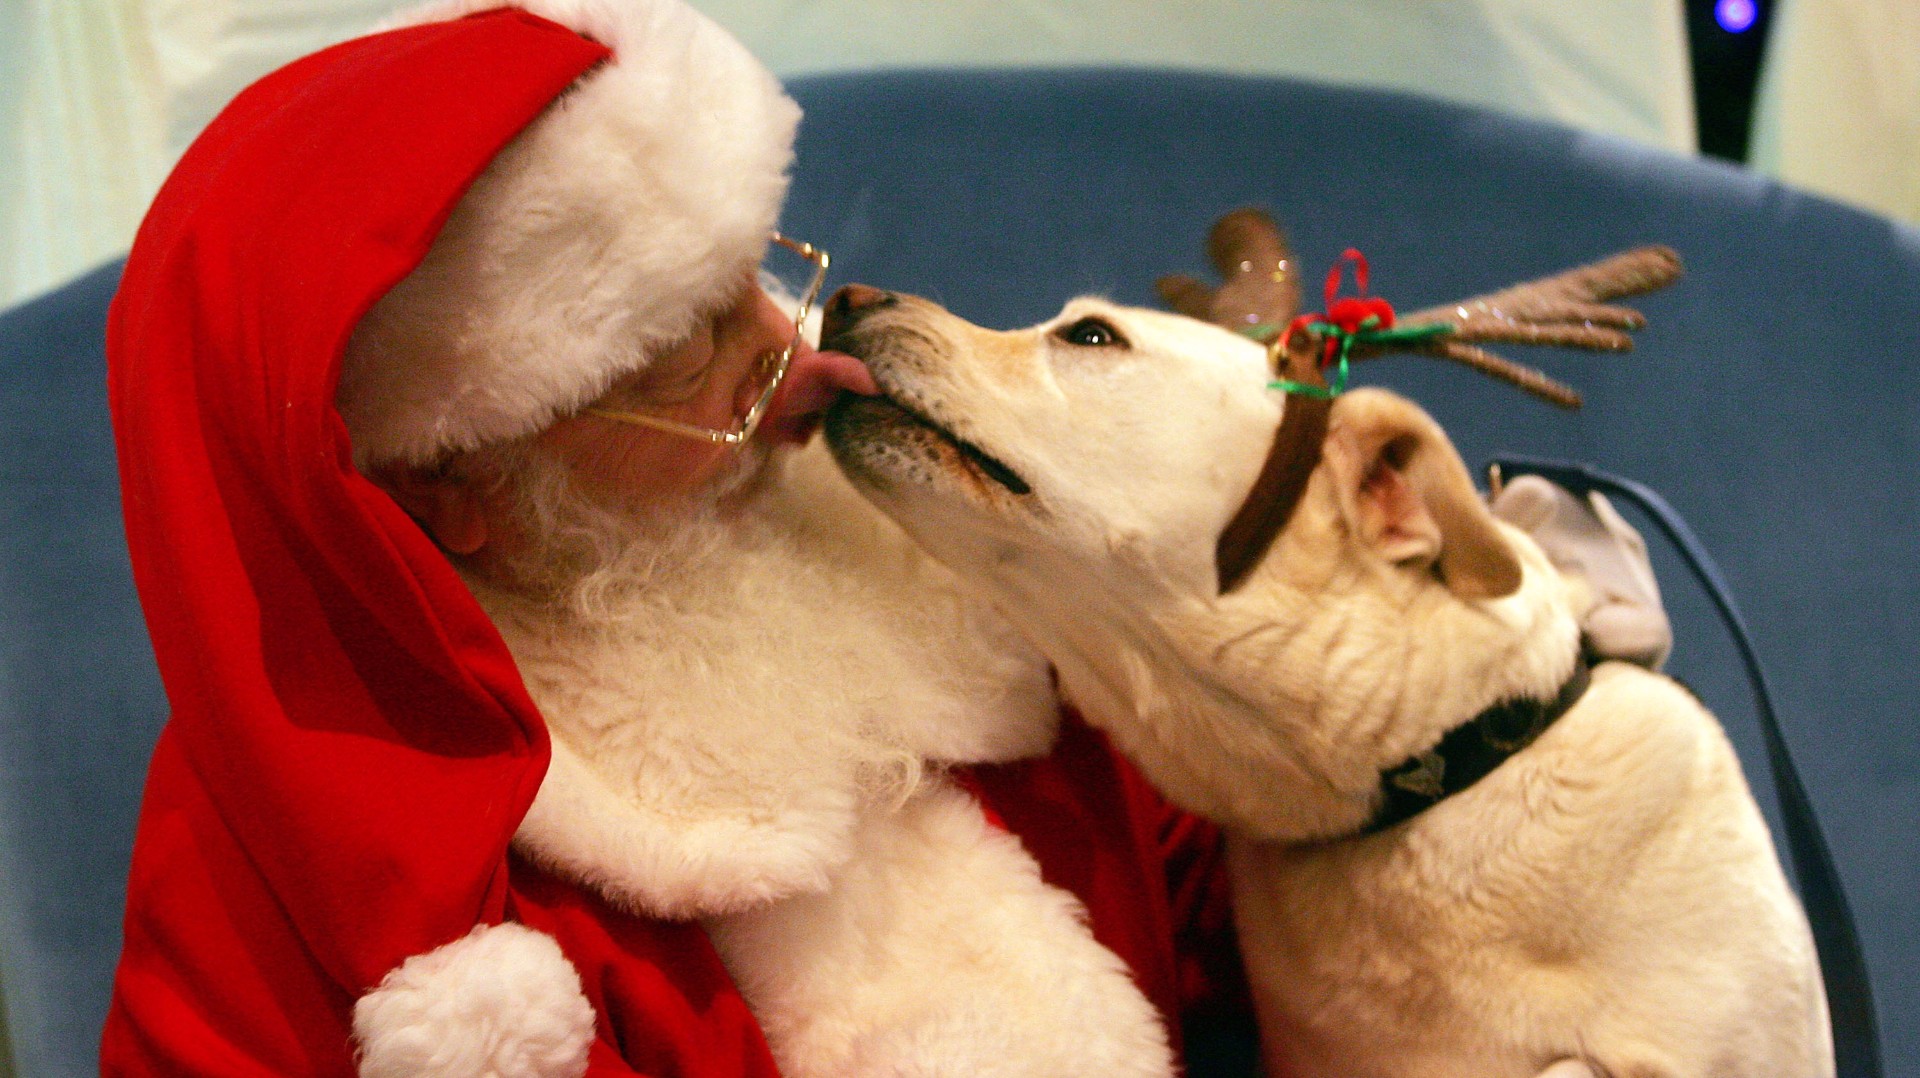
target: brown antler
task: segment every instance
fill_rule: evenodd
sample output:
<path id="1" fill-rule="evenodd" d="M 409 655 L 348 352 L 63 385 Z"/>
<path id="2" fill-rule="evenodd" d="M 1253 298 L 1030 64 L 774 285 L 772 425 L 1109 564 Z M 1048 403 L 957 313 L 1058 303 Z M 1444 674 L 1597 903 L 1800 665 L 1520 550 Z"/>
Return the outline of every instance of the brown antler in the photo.
<path id="1" fill-rule="evenodd" d="M 1479 341 L 1576 348 L 1590 351 L 1625 352 L 1634 347 L 1628 331 L 1644 328 L 1645 318 L 1634 309 L 1606 304 L 1608 300 L 1649 293 L 1673 283 L 1683 272 L 1678 254 L 1664 245 L 1636 248 L 1592 264 L 1460 302 L 1415 312 L 1401 319 L 1402 324 L 1451 323 L 1456 331 L 1413 350 L 1458 361 L 1565 407 L 1579 408 L 1579 394 L 1536 370 L 1505 359 L 1476 346 Z"/>
<path id="2" fill-rule="evenodd" d="M 1682 272 L 1677 254 L 1665 247 L 1643 247 L 1585 267 L 1464 301 L 1418 312 L 1396 320 L 1399 326 L 1441 323 L 1454 327 L 1447 335 L 1393 347 L 1355 345 L 1348 358 L 1365 358 L 1399 349 L 1450 358 L 1568 408 L 1580 407 L 1579 394 L 1542 373 L 1479 348 L 1482 341 L 1550 345 L 1605 351 L 1627 351 L 1633 346 L 1627 331 L 1645 325 L 1638 311 L 1607 304 L 1608 300 L 1650 292 L 1673 282 Z M 1162 296 L 1176 311 L 1235 330 L 1277 339 L 1301 306 L 1297 266 L 1285 237 L 1271 217 L 1259 209 L 1243 208 L 1224 215 L 1209 232 L 1208 255 L 1224 281 L 1216 290 L 1188 276 L 1165 276 L 1156 283 Z M 1220 593 L 1234 589 L 1262 557 L 1293 512 L 1318 460 L 1330 419 L 1330 398 L 1310 393 L 1290 393 L 1265 462 L 1245 501 L 1217 538 L 1215 557 Z M 1275 354 L 1276 373 L 1306 386 L 1325 386 L 1319 368 L 1320 342 L 1310 333 L 1301 333 L 1287 339 L 1286 354 Z"/>
<path id="3" fill-rule="evenodd" d="M 1485 295 L 1408 314 L 1397 320 L 1399 325 L 1446 323 L 1455 327 L 1453 332 L 1425 343 L 1395 348 L 1356 346 L 1350 355 L 1354 360 L 1403 351 L 1449 358 L 1567 408 L 1580 407 L 1579 393 L 1535 369 L 1505 359 L 1478 346 L 1483 343 L 1545 345 L 1613 352 L 1632 350 L 1631 330 L 1644 327 L 1645 318 L 1633 309 L 1611 305 L 1606 301 L 1653 291 L 1672 283 L 1682 272 L 1679 257 L 1669 247 L 1649 246 L 1619 254 L 1603 261 Z M 1171 276 L 1158 281 L 1162 296 L 1178 311 L 1241 331 L 1261 322 L 1284 327 L 1299 307 L 1298 271 L 1284 237 L 1268 214 L 1248 207 L 1225 214 L 1209 233 L 1209 253 L 1225 282 L 1214 290 L 1189 277 Z M 1290 349 L 1311 352 L 1317 345 L 1304 334 L 1290 342 Z"/>
<path id="4" fill-rule="evenodd" d="M 1300 292 L 1297 265 L 1284 232 L 1265 211 L 1250 207 L 1231 211 L 1215 222 L 1208 235 L 1208 254 L 1224 283 L 1216 290 L 1185 274 L 1162 277 L 1155 283 L 1163 299 L 1178 312 L 1240 332 L 1262 324 L 1284 327 L 1300 310 Z"/>

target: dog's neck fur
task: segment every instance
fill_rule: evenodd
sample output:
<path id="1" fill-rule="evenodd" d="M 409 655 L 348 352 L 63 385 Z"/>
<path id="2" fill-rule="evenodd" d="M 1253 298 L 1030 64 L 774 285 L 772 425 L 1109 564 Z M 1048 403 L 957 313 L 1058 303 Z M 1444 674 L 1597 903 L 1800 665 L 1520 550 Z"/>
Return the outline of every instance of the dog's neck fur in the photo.
<path id="1" fill-rule="evenodd" d="M 1445 733 L 1502 699 L 1554 696 L 1573 668 L 1579 643 L 1572 593 L 1530 539 L 1505 529 L 1525 567 L 1520 590 L 1499 600 L 1462 601 L 1434 577 L 1354 557 L 1323 476 L 1316 476 L 1294 522 L 1244 586 L 1224 597 L 1181 596 L 1137 578 L 1108 588 L 1076 589 L 1077 602 L 1096 595 L 1123 596 L 1097 612 L 1047 607 L 1045 572 L 1027 588 L 1027 631 L 1050 642 L 1066 693 L 1177 802 L 1254 840 L 1292 842 L 1340 837 L 1360 831 L 1376 806 L 1381 772 L 1438 742 Z M 1323 552 L 1332 546 L 1345 556 L 1329 560 Z"/>

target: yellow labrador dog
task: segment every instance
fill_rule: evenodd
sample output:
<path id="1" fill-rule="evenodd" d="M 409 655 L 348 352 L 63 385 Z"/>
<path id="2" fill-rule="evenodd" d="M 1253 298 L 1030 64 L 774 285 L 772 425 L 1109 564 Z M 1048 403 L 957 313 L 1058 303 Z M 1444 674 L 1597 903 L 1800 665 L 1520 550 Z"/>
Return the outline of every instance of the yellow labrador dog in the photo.
<path id="1" fill-rule="evenodd" d="M 1289 401 L 1271 389 L 1262 347 L 1199 320 L 1080 298 L 1042 325 L 1007 333 L 980 329 L 923 300 L 850 285 L 831 304 L 829 342 L 865 358 L 885 396 L 844 401 L 827 421 L 828 442 L 853 482 L 935 556 L 984 589 L 1057 666 L 1065 693 L 1177 802 L 1225 825 L 1238 922 L 1272 1073 L 1310 1077 L 1830 1076 L 1832 1053 L 1812 940 L 1729 744 L 1713 718 L 1675 681 L 1636 666 L 1582 661 L 1577 618 L 1587 598 L 1525 534 L 1493 518 L 1444 432 L 1416 405 L 1380 390 L 1352 390 L 1333 403 L 1323 449 L 1288 525 L 1239 586 L 1222 593 L 1215 544 L 1254 484 Z"/>

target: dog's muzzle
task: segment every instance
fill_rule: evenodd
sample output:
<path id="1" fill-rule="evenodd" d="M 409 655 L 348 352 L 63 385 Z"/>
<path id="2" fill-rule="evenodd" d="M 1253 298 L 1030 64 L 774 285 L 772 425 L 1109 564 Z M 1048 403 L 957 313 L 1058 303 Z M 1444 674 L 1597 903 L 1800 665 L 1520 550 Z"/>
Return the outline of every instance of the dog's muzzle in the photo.
<path id="1" fill-rule="evenodd" d="M 830 445 L 844 464 L 851 462 L 848 450 L 854 442 L 930 439 L 958 455 L 970 471 L 1016 496 L 1030 495 L 1032 488 L 1016 471 L 914 405 L 913 394 L 905 391 L 894 365 L 886 361 L 886 326 L 861 327 L 863 320 L 901 304 L 900 295 L 857 283 L 844 286 L 830 297 L 823 310 L 822 347 L 851 354 L 867 362 L 882 395 L 874 397 L 843 396 L 827 414 L 827 434 Z"/>

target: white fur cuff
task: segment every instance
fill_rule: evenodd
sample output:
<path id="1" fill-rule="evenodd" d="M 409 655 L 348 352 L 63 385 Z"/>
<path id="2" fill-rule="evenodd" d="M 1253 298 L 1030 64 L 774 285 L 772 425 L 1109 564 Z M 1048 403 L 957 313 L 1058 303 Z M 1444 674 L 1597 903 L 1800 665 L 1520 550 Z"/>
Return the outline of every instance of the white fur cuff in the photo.
<path id="1" fill-rule="evenodd" d="M 387 974 L 380 985 L 355 1003 L 353 1022 L 361 1078 L 577 1078 L 585 1073 L 596 1020 L 576 971 L 552 938 L 520 924 L 477 926 L 469 935 L 425 954 L 413 956 Z"/>

